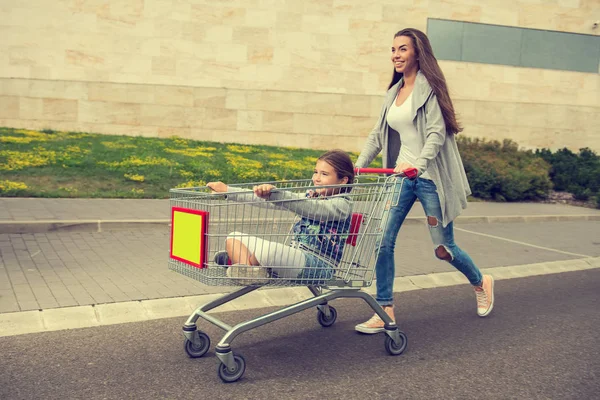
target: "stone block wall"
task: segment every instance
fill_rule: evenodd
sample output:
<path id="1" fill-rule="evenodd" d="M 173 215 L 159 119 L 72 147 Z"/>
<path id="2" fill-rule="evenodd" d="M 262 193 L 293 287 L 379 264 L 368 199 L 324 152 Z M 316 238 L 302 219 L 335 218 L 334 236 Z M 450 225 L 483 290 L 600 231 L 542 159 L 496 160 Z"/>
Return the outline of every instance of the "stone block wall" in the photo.
<path id="1" fill-rule="evenodd" d="M 3 0 L 0 4 L 0 126 L 167 137 L 173 135 L 204 140 L 319 148 L 340 147 L 349 150 L 359 150 L 375 122 L 391 72 L 389 49 L 394 32 L 408 25 L 426 31 L 428 17 L 593 34 L 592 23 L 600 17 L 599 0 L 489 0 L 484 3 L 476 0 L 378 0 L 368 3 L 352 0 L 84 0 L 29 1 Z M 494 65 L 441 61 L 441 65 L 467 135 L 497 139 L 512 138 L 525 147 L 590 147 L 600 152 L 600 74 L 521 68 Z"/>

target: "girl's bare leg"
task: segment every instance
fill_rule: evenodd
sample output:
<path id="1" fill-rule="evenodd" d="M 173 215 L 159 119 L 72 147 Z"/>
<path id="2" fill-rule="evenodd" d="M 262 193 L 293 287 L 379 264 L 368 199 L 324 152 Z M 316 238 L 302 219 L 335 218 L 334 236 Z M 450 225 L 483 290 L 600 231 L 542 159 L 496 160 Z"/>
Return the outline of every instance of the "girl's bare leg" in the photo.
<path id="1" fill-rule="evenodd" d="M 228 238 L 226 241 L 226 250 L 230 259 L 231 259 L 232 264 L 239 264 L 246 265 L 259 266 L 260 264 L 256 258 L 240 240 Z"/>

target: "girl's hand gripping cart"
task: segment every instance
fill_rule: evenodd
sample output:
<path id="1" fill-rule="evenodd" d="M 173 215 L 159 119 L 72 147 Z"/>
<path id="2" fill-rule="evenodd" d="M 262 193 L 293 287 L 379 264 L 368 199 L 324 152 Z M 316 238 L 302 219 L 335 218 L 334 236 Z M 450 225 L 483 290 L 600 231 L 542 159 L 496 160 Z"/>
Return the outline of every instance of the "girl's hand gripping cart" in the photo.
<path id="1" fill-rule="evenodd" d="M 223 329 L 226 333 L 217 345 L 215 351 L 219 360 L 218 375 L 225 382 L 235 382 L 245 373 L 246 362 L 241 355 L 232 353 L 231 343 L 241 333 L 313 307 L 317 307 L 317 320 L 324 327 L 333 326 L 338 314 L 328 302 L 337 298 L 362 298 L 385 322 L 385 348 L 390 355 L 400 355 L 407 347 L 407 337 L 372 297 L 360 289 L 372 285 L 379 247 L 391 202 L 399 197 L 396 180 L 408 178 L 411 171 L 393 176 L 393 169 L 356 169 L 361 181 L 349 185 L 313 186 L 311 180 L 267 182 L 277 187 L 268 199 L 260 198 L 253 193 L 252 188 L 263 183 L 232 185 L 227 193 L 213 193 L 208 186 L 170 190 L 170 203 L 172 211 L 171 242 L 169 265 L 170 269 L 211 286 L 243 286 L 238 289 L 196 309 L 183 326 L 184 349 L 191 358 L 201 357 L 210 349 L 210 338 L 197 328 L 197 320 L 201 318 Z M 262 287 L 285 287 L 306 285 L 313 297 L 231 327 L 207 312 Z M 315 195 L 318 189 L 321 194 L 326 189 L 343 198 L 347 214 L 329 210 L 327 215 L 323 215 L 323 202 L 327 200 Z M 245 246 L 246 250 L 254 254 L 260 263 L 231 264 L 226 248 L 231 249 L 232 243 Z"/>

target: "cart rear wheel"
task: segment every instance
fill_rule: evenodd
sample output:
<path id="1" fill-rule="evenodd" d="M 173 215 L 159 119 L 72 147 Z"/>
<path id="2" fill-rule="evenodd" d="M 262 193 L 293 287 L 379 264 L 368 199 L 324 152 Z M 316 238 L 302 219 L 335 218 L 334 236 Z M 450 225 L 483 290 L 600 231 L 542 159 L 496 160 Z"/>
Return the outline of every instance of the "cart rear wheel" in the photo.
<path id="1" fill-rule="evenodd" d="M 324 327 L 328 327 L 332 326 L 335 322 L 337 318 L 337 311 L 334 307 L 330 306 L 329 307 L 330 313 L 329 317 L 326 317 L 325 313 L 320 310 L 318 312 L 317 318 L 319 323 Z"/>
<path id="2" fill-rule="evenodd" d="M 229 370 L 224 363 L 220 363 L 218 370 L 218 374 L 222 381 L 226 383 L 234 382 L 240 379 L 243 375 L 245 371 L 246 366 L 245 359 L 240 355 L 234 355 L 235 364 L 235 369 Z"/>
<path id="3" fill-rule="evenodd" d="M 398 331 L 400 339 L 400 343 L 397 345 L 391 337 L 387 335 L 385 337 L 385 347 L 387 351 L 390 355 L 398 355 L 402 354 L 405 350 L 407 346 L 407 337 L 404 332 Z"/>
<path id="4" fill-rule="evenodd" d="M 208 335 L 201 331 L 196 331 L 196 340 L 192 342 L 186 338 L 184 341 L 184 348 L 189 357 L 193 358 L 197 358 L 201 357 L 209 350 L 210 346 L 210 339 Z"/>

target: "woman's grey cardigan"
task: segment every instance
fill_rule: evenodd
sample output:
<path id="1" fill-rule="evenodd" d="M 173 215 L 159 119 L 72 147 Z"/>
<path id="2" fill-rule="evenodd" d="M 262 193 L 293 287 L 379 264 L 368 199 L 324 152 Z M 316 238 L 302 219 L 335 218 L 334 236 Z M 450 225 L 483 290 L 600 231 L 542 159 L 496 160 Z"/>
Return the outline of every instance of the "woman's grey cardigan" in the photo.
<path id="1" fill-rule="evenodd" d="M 471 192 L 456 143 L 454 135 L 447 135 L 444 120 L 436 96 L 424 75 L 418 71 L 413 90 L 411 105 L 414 125 L 421 137 L 423 148 L 414 166 L 419 169 L 419 175 L 427 171 L 437 188 L 442 210 L 443 226 L 446 226 L 456 218 L 467 205 L 467 197 Z M 390 127 L 387 123 L 387 112 L 395 100 L 403 81 L 401 80 L 388 90 L 381 114 L 373 130 L 368 137 L 365 145 L 356 163 L 356 167 L 361 168 L 368 166 L 377 155 L 383 151 L 383 168 L 394 168 L 397 160 L 388 160 L 388 140 Z"/>

